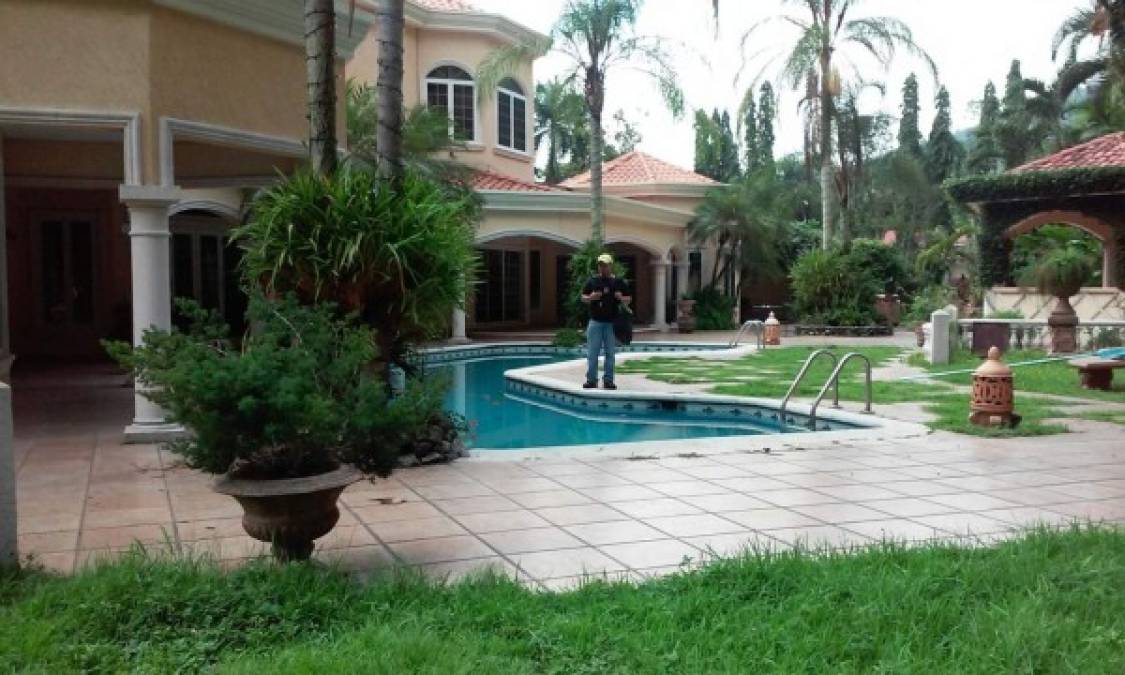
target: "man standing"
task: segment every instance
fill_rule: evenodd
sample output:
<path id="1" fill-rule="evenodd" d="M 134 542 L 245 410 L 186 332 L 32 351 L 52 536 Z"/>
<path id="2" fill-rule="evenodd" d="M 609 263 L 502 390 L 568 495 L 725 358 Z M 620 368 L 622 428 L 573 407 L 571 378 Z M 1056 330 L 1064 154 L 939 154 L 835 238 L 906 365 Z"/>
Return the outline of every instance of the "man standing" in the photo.
<path id="1" fill-rule="evenodd" d="M 604 350 L 605 356 L 603 383 L 605 388 L 612 390 L 617 388 L 614 382 L 614 362 L 616 347 L 614 324 L 622 305 L 627 305 L 631 299 L 624 281 L 615 277 L 612 272 L 613 258 L 608 254 L 601 254 L 597 260 L 598 274 L 590 278 L 582 288 L 581 300 L 590 307 L 590 319 L 587 330 L 588 358 L 588 367 L 584 388 L 590 389 L 597 388 L 598 361 L 600 355 Z"/>

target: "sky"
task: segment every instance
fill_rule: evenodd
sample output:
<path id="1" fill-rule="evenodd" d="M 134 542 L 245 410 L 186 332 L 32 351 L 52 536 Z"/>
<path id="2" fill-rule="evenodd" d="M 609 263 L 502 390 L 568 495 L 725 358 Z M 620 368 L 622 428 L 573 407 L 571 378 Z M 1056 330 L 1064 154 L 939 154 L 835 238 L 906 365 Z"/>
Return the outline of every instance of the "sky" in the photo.
<path id="1" fill-rule="evenodd" d="M 672 119 L 650 79 L 627 68 L 609 73 L 605 119 L 609 125 L 614 112 L 620 109 L 638 126 L 643 138 L 639 149 L 682 166 L 692 166 L 694 139 L 690 112 L 696 108 L 737 110 L 750 81 L 759 75 L 772 79 L 779 69 L 770 59 L 793 36 L 790 28 L 772 23 L 757 32 L 745 55 L 750 59 L 745 68 L 739 42 L 748 27 L 783 10 L 797 13 L 801 6 L 776 0 L 721 0 L 717 33 L 709 0 L 646 0 L 638 22 L 638 34 L 663 37 L 672 50 L 689 112 L 680 120 Z M 862 0 L 853 10 L 853 16 L 896 16 L 913 30 L 916 42 L 930 54 L 938 69 L 938 78 L 950 91 L 955 130 L 974 126 L 978 115 L 975 106 L 990 79 L 1001 92 L 1013 57 L 1021 60 L 1024 76 L 1051 81 L 1058 69 L 1050 54 L 1051 39 L 1061 22 L 1086 0 Z M 869 79 L 881 79 L 887 84 L 885 97 L 870 89 L 859 102 L 863 114 L 882 110 L 898 117 L 903 79 L 913 70 L 920 76 L 921 130 L 927 136 L 933 118 L 934 80 L 922 62 L 901 52 L 886 72 L 866 61 L 859 61 Z M 539 32 L 548 33 L 564 4 L 564 0 L 469 0 L 480 10 L 504 15 Z M 798 94 L 782 90 L 775 151 L 778 156 L 802 149 L 801 123 L 797 111 Z M 541 82 L 565 71 L 566 59 L 551 53 L 535 63 L 536 80 Z"/>

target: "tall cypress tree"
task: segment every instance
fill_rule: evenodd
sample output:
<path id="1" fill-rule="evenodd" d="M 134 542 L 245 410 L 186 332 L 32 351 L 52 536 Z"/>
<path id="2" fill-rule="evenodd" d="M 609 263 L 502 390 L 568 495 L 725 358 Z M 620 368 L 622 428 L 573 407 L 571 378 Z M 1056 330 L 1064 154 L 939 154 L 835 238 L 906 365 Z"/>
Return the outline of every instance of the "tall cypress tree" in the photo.
<path id="1" fill-rule="evenodd" d="M 898 134 L 899 150 L 917 158 L 922 158 L 921 142 L 922 136 L 919 126 L 919 114 L 920 110 L 917 78 L 915 74 L 911 73 L 904 82 L 900 124 Z"/>
<path id="2" fill-rule="evenodd" d="M 724 111 L 720 115 L 719 136 L 720 141 L 719 152 L 720 165 L 719 170 L 722 182 L 730 182 L 736 180 L 741 175 L 741 169 L 739 161 L 739 147 L 734 135 L 728 110 Z"/>
<path id="3" fill-rule="evenodd" d="M 695 113 L 694 129 L 695 133 L 694 170 L 698 174 L 710 176 L 714 173 L 715 167 L 713 156 L 713 127 L 710 119 L 704 109 L 697 109 Z"/>
<path id="4" fill-rule="evenodd" d="M 954 173 L 961 154 L 961 147 L 952 132 L 951 107 L 949 92 L 943 85 L 936 96 L 936 113 L 926 147 L 926 168 L 931 180 L 940 184 Z"/>
<path id="5" fill-rule="evenodd" d="M 986 85 L 980 105 L 980 118 L 975 133 L 975 139 L 967 160 L 967 168 L 974 173 L 992 173 L 998 171 L 1001 167 L 1003 158 L 997 137 L 1000 118 L 1000 102 L 997 96 L 995 85 L 990 81 Z"/>
<path id="6" fill-rule="evenodd" d="M 749 175 L 761 168 L 758 129 L 757 111 L 752 88 L 746 92 L 743 104 L 743 116 L 742 120 L 745 166 L 745 171 Z"/>
<path id="7" fill-rule="evenodd" d="M 1005 92 L 996 130 L 997 138 L 1006 168 L 1014 168 L 1026 162 L 1031 154 L 1033 143 L 1029 129 L 1031 125 L 1031 118 L 1028 112 L 1026 96 L 1020 61 L 1017 59 L 1012 62 L 1006 81 Z"/>
<path id="8" fill-rule="evenodd" d="M 775 141 L 774 122 L 776 115 L 776 101 L 772 86 L 768 81 L 762 84 L 759 94 L 757 126 L 758 140 L 758 164 L 763 167 L 771 167 L 774 163 L 774 145 Z"/>

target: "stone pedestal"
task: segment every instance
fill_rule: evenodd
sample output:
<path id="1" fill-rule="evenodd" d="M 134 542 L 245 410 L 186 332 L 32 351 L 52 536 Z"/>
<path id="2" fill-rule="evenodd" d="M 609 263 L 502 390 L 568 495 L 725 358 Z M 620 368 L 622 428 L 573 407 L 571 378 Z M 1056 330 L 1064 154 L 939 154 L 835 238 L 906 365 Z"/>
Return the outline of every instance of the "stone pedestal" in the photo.
<path id="1" fill-rule="evenodd" d="M 1049 315 L 1047 323 L 1050 330 L 1050 354 L 1067 353 L 1074 353 L 1078 351 L 1077 336 L 1078 317 L 1069 302 L 1069 298 L 1060 297 L 1054 311 Z"/>

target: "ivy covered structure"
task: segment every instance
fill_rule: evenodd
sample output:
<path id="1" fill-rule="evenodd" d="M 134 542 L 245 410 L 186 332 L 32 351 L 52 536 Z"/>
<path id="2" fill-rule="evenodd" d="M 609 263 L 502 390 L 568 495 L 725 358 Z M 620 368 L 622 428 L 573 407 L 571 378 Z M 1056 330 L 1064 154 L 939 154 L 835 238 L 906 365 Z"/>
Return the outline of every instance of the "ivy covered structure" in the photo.
<path id="1" fill-rule="evenodd" d="M 1047 224 L 1065 224 L 1084 230 L 1098 239 L 1103 245 L 1103 287 L 1125 288 L 1125 131 L 1107 135 L 1034 161 L 1001 174 L 963 178 L 947 182 L 945 187 L 950 196 L 976 213 L 981 221 L 979 240 L 981 285 L 986 286 L 1014 286 L 1010 257 L 1014 239 Z"/>

